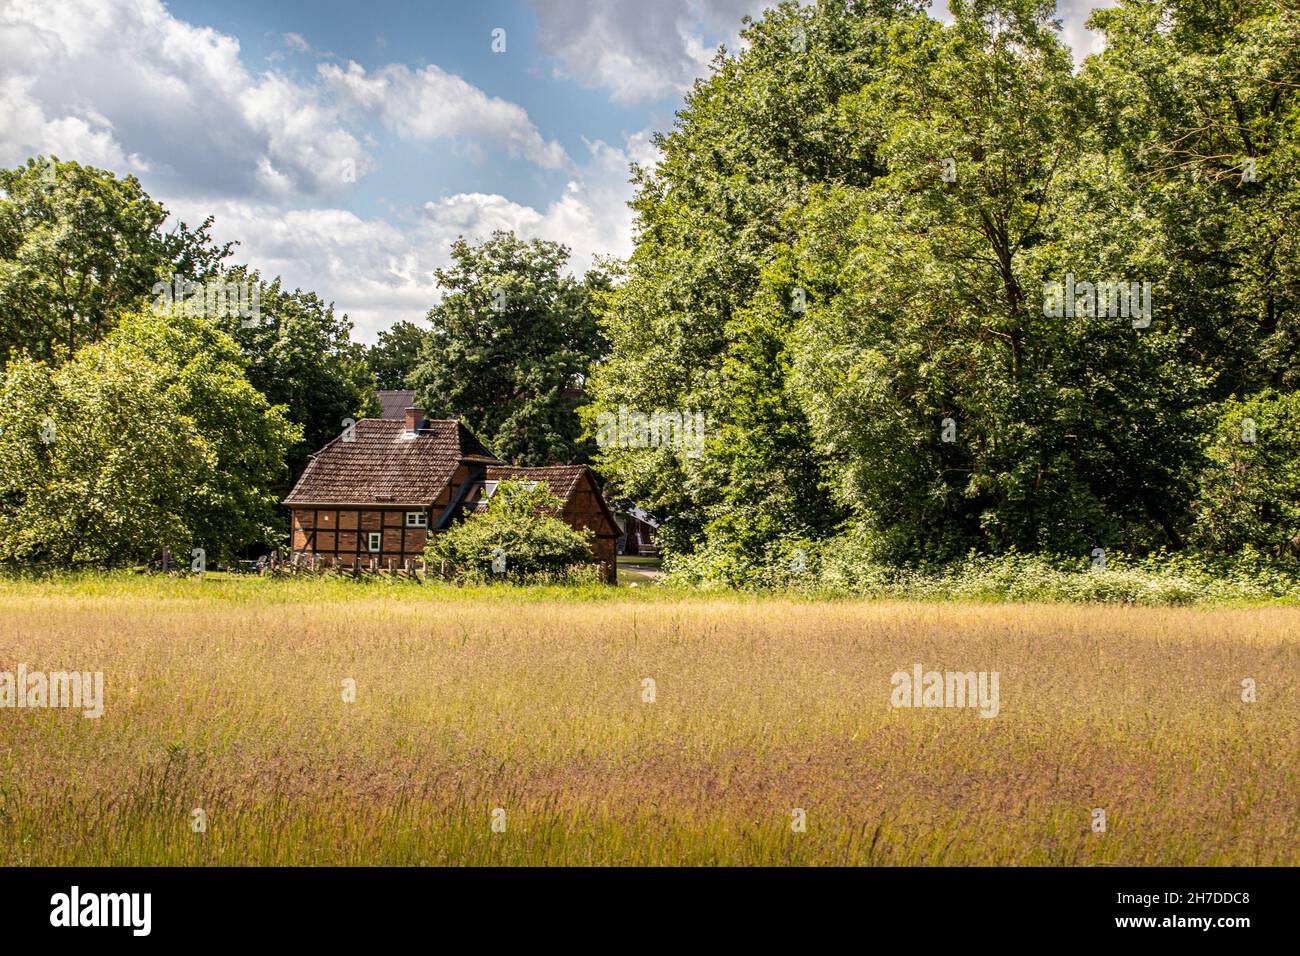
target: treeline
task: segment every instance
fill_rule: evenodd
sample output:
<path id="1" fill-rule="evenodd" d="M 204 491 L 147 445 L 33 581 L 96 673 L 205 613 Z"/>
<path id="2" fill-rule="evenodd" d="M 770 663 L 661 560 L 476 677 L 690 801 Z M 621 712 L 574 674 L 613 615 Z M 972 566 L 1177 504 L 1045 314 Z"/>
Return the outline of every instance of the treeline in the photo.
<path id="1" fill-rule="evenodd" d="M 398 322 L 368 349 L 350 340 L 350 321 L 316 296 L 230 262 L 234 248 L 211 241 L 208 223 L 165 230 L 166 211 L 129 178 L 39 156 L 0 178 L 0 562 L 137 561 L 163 547 L 220 561 L 285 535 L 276 504 L 314 450 L 375 407 L 372 389 L 408 387 L 433 415 L 462 418 L 501 458 L 529 466 L 594 459 L 612 492 L 668 518 L 660 538 L 685 578 L 743 584 L 774 580 L 809 556 L 834 555 L 834 565 L 942 563 L 966 554 L 1142 555 L 1167 550 L 1300 561 L 1300 186 L 1300 14 L 1277 0 L 1127 0 L 1091 16 L 1107 47 L 1076 70 L 1054 27 L 1054 4 L 1035 0 L 952 0 L 946 26 L 906 0 L 832 0 L 806 7 L 787 1 L 746 27 L 741 52 L 720 54 L 687 98 L 653 168 L 635 168 L 636 247 L 628 263 L 602 262 L 575 279 L 565 246 L 498 233 L 478 244 L 456 243 L 425 325 Z M 704 422 L 685 437 L 661 425 Z M 184 308 L 191 286 L 203 291 L 200 308 Z"/>
<path id="2" fill-rule="evenodd" d="M 945 562 L 968 552 L 1147 553 L 1163 548 L 1258 554 L 1285 561 L 1300 555 L 1300 187 L 1300 18 L 1292 7 L 1267 0 L 1129 0 L 1091 15 L 1107 46 L 1077 70 L 1053 25 L 1054 3 L 1031 0 L 951 0 L 951 26 L 900 0 L 828 1 L 807 8 L 787 1 L 746 27 L 742 52 L 719 55 L 659 143 L 661 162 L 637 174 L 637 247 L 604 303 L 600 322 L 610 350 L 594 371 L 588 421 L 617 410 L 703 412 L 709 425 L 703 454 L 686 454 L 672 442 L 623 442 L 601 450 L 600 469 L 639 503 L 672 516 L 661 536 L 696 576 L 745 584 L 810 543 L 841 541 L 867 562 Z"/>
<path id="3" fill-rule="evenodd" d="M 168 549 L 186 567 L 197 547 L 210 562 L 233 560 L 251 546 L 278 545 L 286 532 L 278 502 L 313 451 L 339 432 L 345 420 L 376 411 L 366 350 L 350 340 L 351 323 L 313 293 L 283 288 L 280 280 L 228 262 L 234 246 L 211 241 L 208 223 L 165 231 L 166 210 L 143 191 L 135 178 L 39 156 L 0 174 L 0 561 L 59 565 L 133 563 Z"/>
<path id="4" fill-rule="evenodd" d="M 577 410 L 591 400 L 585 377 L 607 350 L 596 312 L 619 266 L 611 260 L 598 262 L 580 279 L 569 274 L 570 251 L 564 244 L 543 240 L 523 240 L 510 231 L 498 230 L 477 243 L 460 239 L 451 246 L 451 262 L 433 273 L 442 297 L 426 314 L 426 325 L 402 320 L 379 332 L 376 343 L 363 351 L 377 389 L 413 390 L 416 402 L 434 418 L 459 418 L 498 456 L 511 463 L 533 466 L 589 462 L 597 449 L 596 436 L 586 434 Z"/>
<path id="5" fill-rule="evenodd" d="M 575 411 L 585 401 L 584 374 L 604 348 L 594 311 L 596 296 L 610 287 L 603 267 L 577 281 L 566 274 L 569 252 L 563 245 L 496 233 L 478 245 L 456 242 L 450 265 L 436 274 L 445 294 L 428 314 L 429 327 L 399 321 L 368 348 L 351 340 L 352 323 L 317 296 L 231 262 L 235 245 L 211 240 L 211 221 L 166 229 L 167 213 L 134 179 L 50 157 L 38 157 L 0 174 L 0 562 L 57 566 L 132 564 L 169 552 L 181 567 L 199 550 L 204 563 L 225 563 L 284 542 L 287 525 L 279 502 L 315 452 L 354 420 L 378 412 L 374 389 L 412 387 L 432 415 L 461 418 L 503 458 L 524 465 L 585 461 L 594 449 Z"/>

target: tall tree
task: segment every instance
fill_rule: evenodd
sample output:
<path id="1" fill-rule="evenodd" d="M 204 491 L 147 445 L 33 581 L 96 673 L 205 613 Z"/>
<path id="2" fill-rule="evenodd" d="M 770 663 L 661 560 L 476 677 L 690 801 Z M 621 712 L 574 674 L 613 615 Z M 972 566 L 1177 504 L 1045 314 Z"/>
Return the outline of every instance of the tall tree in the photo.
<path id="1" fill-rule="evenodd" d="M 365 347 L 351 340 L 352 322 L 311 291 L 285 289 L 279 276 L 267 281 L 256 271 L 240 266 L 223 273 L 221 283 L 246 290 L 243 300 L 249 307 L 240 312 L 230 308 L 210 317 L 239 345 L 247 361 L 247 375 L 251 383 L 274 405 L 284 405 L 288 419 L 301 427 L 301 437 L 287 453 L 288 475 L 277 487 L 282 494 L 304 469 L 309 456 L 345 429 L 348 421 L 379 413 L 373 394 L 374 379 L 366 362 Z"/>
<path id="2" fill-rule="evenodd" d="M 858 93 L 864 121 L 888 132 L 880 150 L 889 172 L 863 190 L 829 189 L 809 206 L 797 255 L 816 294 L 795 334 L 797 388 L 818 445 L 837 455 L 836 490 L 880 556 L 947 557 L 971 547 L 1087 553 L 1094 546 L 1138 548 L 1182 542 L 1177 515 L 1166 503 L 1189 494 L 1179 478 L 1194 452 L 1196 371 L 1177 366 L 1165 307 L 1149 322 L 1089 307 L 1054 310 L 1046 292 L 1053 281 L 1163 285 L 1158 263 L 1143 261 L 1140 225 L 1122 236 L 1106 235 L 1111 216 L 1127 208 L 1123 188 L 1089 153 L 1089 112 L 1072 72 L 1069 52 L 1055 35 L 1051 2 L 953 0 L 951 27 L 918 19 L 891 29 L 893 50 L 873 82 Z"/>
<path id="3" fill-rule="evenodd" d="M 610 287 L 607 274 L 596 268 L 579 281 L 563 273 L 570 255 L 567 246 L 542 240 L 522 241 L 512 233 L 498 231 L 478 246 L 459 239 L 452 248 L 452 265 L 434 273 L 446 294 L 428 314 L 432 327 L 419 365 L 410 379 L 419 401 L 432 415 L 461 418 L 499 457 L 528 466 L 584 461 L 590 452 L 575 408 L 584 401 L 585 373 L 604 351 L 604 342 L 594 317 L 594 297 Z"/>
<path id="4" fill-rule="evenodd" d="M 169 233 L 162 230 L 168 212 L 144 192 L 135 177 L 116 178 L 112 173 L 50 157 L 37 157 L 14 169 L 0 169 L 0 362 L 21 349 L 42 360 L 66 360 L 82 345 L 99 339 L 110 330 L 119 314 L 141 308 L 151 300 L 156 282 L 171 282 L 174 275 L 193 280 L 214 271 L 231 247 L 213 245 L 207 232 L 211 219 L 194 231 L 182 223 Z"/>
<path id="5" fill-rule="evenodd" d="M 56 563 L 132 563 L 166 547 L 181 556 L 201 547 L 212 561 L 231 558 L 245 544 L 277 539 L 281 532 L 271 485 L 282 470 L 285 451 L 298 432 L 243 376 L 244 360 L 233 342 L 203 318 L 147 312 L 127 316 L 102 342 L 87 346 L 57 369 L 23 354 L 9 363 L 0 382 L 0 559 Z"/>
<path id="6" fill-rule="evenodd" d="M 369 367 L 375 378 L 377 387 L 381 389 L 408 389 L 410 377 L 419 363 L 421 354 L 429 334 L 428 330 L 407 321 L 400 321 L 379 332 L 377 343 L 366 350 L 366 356 Z"/>
<path id="7" fill-rule="evenodd" d="M 800 212 L 821 182 L 862 188 L 885 170 L 878 154 L 884 131 L 861 121 L 862 106 L 847 95 L 868 83 L 888 51 L 883 40 L 891 22 L 921 15 L 918 2 L 782 3 L 743 30 L 746 48 L 734 57 L 721 50 L 708 77 L 697 82 L 671 132 L 655 140 L 663 156 L 653 168 L 634 169 L 637 242 L 622 280 L 604 300 L 600 322 L 611 348 L 591 379 L 594 402 L 584 414 L 592 432 L 599 415 L 627 410 L 704 414 L 708 439 L 702 456 L 666 444 L 653 448 L 606 447 L 598 459 L 618 491 L 672 517 L 660 537 L 671 550 L 689 551 L 708 535 L 756 546 L 773 533 L 820 534 L 842 517 L 828 493 L 826 461 L 809 440 L 806 419 L 787 389 L 789 312 L 746 310 L 759 291 L 762 269 L 772 263 L 776 246 L 797 242 Z"/>
<path id="8" fill-rule="evenodd" d="M 1216 396 L 1240 395 L 1268 387 L 1300 388 L 1300 149 L 1300 20 L 1293 4 L 1269 0 L 1126 0 L 1115 8 L 1095 11 L 1090 22 L 1106 36 L 1105 50 L 1089 60 L 1082 75 L 1097 103 L 1097 127 L 1112 158 L 1136 196 L 1129 219 L 1159 225 L 1158 253 L 1168 262 L 1171 283 L 1166 293 L 1176 298 L 1188 359 L 1214 368 Z"/>

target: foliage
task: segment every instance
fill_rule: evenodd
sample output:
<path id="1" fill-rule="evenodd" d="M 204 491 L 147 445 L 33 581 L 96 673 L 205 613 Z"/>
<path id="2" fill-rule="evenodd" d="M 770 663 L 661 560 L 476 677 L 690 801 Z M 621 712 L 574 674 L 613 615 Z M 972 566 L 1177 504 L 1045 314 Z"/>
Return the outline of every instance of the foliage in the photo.
<path id="1" fill-rule="evenodd" d="M 525 466 L 585 461 L 590 452 L 574 409 L 583 401 L 584 374 L 603 351 L 603 339 L 595 323 L 592 298 L 610 283 L 603 270 L 593 270 L 580 282 L 561 273 L 569 259 L 568 247 L 540 240 L 526 242 L 509 233 L 497 232 L 478 246 L 459 239 L 452 247 L 452 265 L 434 273 L 447 295 L 427 314 L 432 327 L 418 366 L 408 381 L 417 389 L 416 401 L 434 417 L 459 417 L 499 457 Z"/>
<path id="2" fill-rule="evenodd" d="M 287 406 L 289 420 L 302 427 L 302 437 L 287 454 L 288 470 L 273 468 L 281 495 L 301 471 L 309 455 L 345 428 L 343 420 L 377 412 L 372 395 L 374 385 L 364 348 L 350 340 L 351 323 L 312 292 L 284 289 L 279 277 L 269 281 L 246 267 L 225 268 L 234 243 L 216 244 L 210 238 L 211 217 L 195 230 L 181 223 L 169 233 L 162 232 L 167 210 L 147 195 L 134 177 L 117 178 L 110 172 L 38 156 L 15 170 L 0 169 L 0 358 L 23 351 L 50 364 L 65 361 L 82 345 L 97 341 L 112 331 L 121 317 L 160 302 L 159 291 L 186 281 L 257 285 L 260 319 L 250 322 L 235 310 L 209 315 L 244 350 L 250 382 L 274 404 Z"/>
<path id="3" fill-rule="evenodd" d="M 212 560 L 229 561 L 245 544 L 276 543 L 284 533 L 277 506 L 287 473 L 286 456 L 301 441 L 302 427 L 291 420 L 287 407 L 274 403 L 246 377 L 248 361 L 232 338 L 208 319 L 169 312 L 147 312 L 125 317 L 104 343 L 122 363 L 145 358 L 163 369 L 167 387 L 183 396 L 185 412 L 214 457 L 214 468 L 206 474 L 193 476 L 192 500 L 188 515 L 193 542 L 204 548 Z"/>
<path id="4" fill-rule="evenodd" d="M 47 362 L 67 360 L 81 345 L 99 339 L 113 327 L 118 315 L 144 307 L 156 282 L 171 282 L 173 275 L 194 279 L 215 270 L 231 246 L 214 246 L 207 235 L 211 219 L 194 231 L 181 222 L 169 235 L 161 231 L 167 211 L 145 193 L 135 177 L 116 178 L 112 173 L 51 157 L 37 157 L 14 169 L 0 169 L 0 362 L 20 350 Z"/>
<path id="5" fill-rule="evenodd" d="M 627 264 L 601 263 L 581 280 L 564 275 L 570 251 L 557 243 L 523 241 L 507 232 L 477 245 L 461 240 L 438 277 L 446 295 L 428 314 L 432 329 L 399 322 L 368 350 L 350 341 L 351 322 L 314 295 L 235 267 L 204 225 L 161 232 L 166 213 L 134 180 L 55 159 L 0 172 L 0 357 L 12 357 L 13 387 L 29 404 L 61 388 L 53 370 L 143 306 L 156 281 L 217 277 L 258 287 L 261 317 L 246 323 L 240 315 L 213 320 L 240 345 L 245 376 L 303 435 L 288 452 L 285 472 L 254 451 L 239 465 L 234 444 L 256 434 L 255 415 L 232 430 L 218 456 L 236 468 L 217 500 L 242 503 L 245 533 L 263 525 L 260 473 L 282 494 L 310 455 L 356 417 L 375 413 L 374 386 L 410 387 L 433 415 L 461 417 L 499 456 L 525 464 L 585 460 L 603 415 L 658 411 L 705 418 L 703 449 L 613 447 L 599 449 L 611 492 L 669 517 L 659 540 L 683 568 L 696 550 L 706 576 L 748 582 L 790 541 L 851 544 L 856 561 L 927 568 L 982 554 L 1086 554 L 1096 547 L 1139 554 L 1191 546 L 1292 561 L 1300 549 L 1300 510 L 1295 505 L 1295 391 L 1300 388 L 1300 18 L 1279 0 L 1127 0 L 1090 20 L 1107 40 L 1079 71 L 1063 46 L 1050 0 L 951 0 L 952 23 L 940 24 L 912 0 L 785 2 L 745 24 L 743 48 L 720 52 L 658 147 L 653 168 L 635 168 L 636 248 Z M 1150 284 L 1150 322 L 1095 311 L 1061 316 L 1047 308 L 1047 284 L 1069 277 Z M 168 344 L 165 358 L 117 357 L 95 386 L 106 394 L 134 383 L 152 397 L 162 426 L 172 385 L 197 354 Z M 184 458 L 184 427 L 211 446 L 218 426 L 182 403 L 175 412 L 193 419 L 155 451 Z M 1258 444 L 1232 438 L 1246 418 L 1259 418 Z M 49 449 L 24 445 L 14 460 L 31 466 Z M 249 439 L 257 449 L 275 444 L 267 434 Z M 165 529 L 173 502 L 159 498 Z"/>
<path id="6" fill-rule="evenodd" d="M 1278 394 L 1270 391 L 1242 401 L 1228 401 L 1221 408 L 1206 453 L 1207 462 L 1200 476 L 1195 533 L 1200 546 L 1228 553 L 1251 549 L 1278 559 L 1300 560 L 1300 393 Z"/>
<path id="7" fill-rule="evenodd" d="M 879 558 L 890 560 L 953 556 L 967 548 L 1084 551 L 1096 545 L 1143 548 L 1182 543 L 1177 514 L 1164 507 L 1169 496 L 1186 498 L 1179 467 L 1195 449 L 1198 369 L 1177 362 L 1162 310 L 1150 328 L 1136 329 L 1126 315 L 1047 316 L 1042 284 L 1069 275 L 1159 281 L 1156 262 L 1144 261 L 1142 229 L 1107 236 L 1106 223 L 1124 209 L 1125 189 L 1083 154 L 1088 138 L 1062 133 L 1087 123 L 1068 56 L 1046 19 L 1051 5 L 954 5 L 954 27 L 900 25 L 890 32 L 897 45 L 877 81 L 863 91 L 865 114 L 888 133 L 879 151 L 889 171 L 863 190 L 826 189 L 807 207 L 795 281 L 819 292 L 795 334 L 794 387 L 810 420 L 813 442 L 836 457 L 836 493 L 874 541 Z M 945 162 L 955 179 L 943 181 Z"/>
<path id="8" fill-rule="evenodd" d="M 1167 262 L 1167 293 L 1175 302 L 1187 357 L 1215 368 L 1214 398 L 1248 394 L 1270 387 L 1300 388 L 1300 191 L 1297 180 L 1300 157 L 1300 19 L 1293 5 L 1272 0 L 1250 0 L 1226 5 L 1213 0 L 1130 0 L 1113 8 L 1094 10 L 1091 25 L 1105 34 L 1105 53 L 1090 59 L 1082 75 L 1108 155 L 1140 198 L 1127 221 L 1148 222 L 1159 231 L 1159 253 Z"/>
<path id="9" fill-rule="evenodd" d="M 783 4 L 746 29 L 743 52 L 719 56 L 689 97 L 654 169 L 637 172 L 638 240 L 622 282 L 602 298 L 601 320 L 611 351 L 594 373 L 588 425 L 620 407 L 704 410 L 710 426 L 704 455 L 692 459 L 665 449 L 604 449 L 598 460 L 619 493 L 672 517 L 661 538 L 671 554 L 706 550 L 706 561 L 760 567 L 781 538 L 825 540 L 848 528 L 869 560 L 906 563 L 954 559 L 972 548 L 987 552 L 1179 549 L 1192 530 L 1204 432 L 1215 401 L 1266 386 L 1295 389 L 1297 156 L 1297 20 L 1275 3 L 1251 2 L 1233 19 L 1201 0 L 1138 0 L 1095 14 L 1108 46 L 1077 75 L 1054 27 L 1054 4 L 1037 0 L 951 2 L 952 25 L 941 25 L 907 4 Z M 1150 322 L 1099 312 L 1054 317 L 1046 300 L 1047 283 L 1067 278 L 1151 283 Z M 1258 161 L 1259 182 L 1242 182 L 1244 156 Z"/>
<path id="10" fill-rule="evenodd" d="M 1101 563 L 1095 557 L 1012 552 L 993 555 L 971 553 L 953 560 L 906 565 L 873 561 L 861 535 L 848 534 L 820 541 L 786 540 L 771 544 L 765 562 L 741 563 L 733 552 L 715 546 L 689 555 L 674 556 L 668 563 L 667 585 L 706 590 L 726 588 L 799 592 L 824 598 L 842 596 L 938 601 L 971 601 L 1117 603 L 1155 606 L 1280 603 L 1300 604 L 1300 573 L 1293 564 L 1280 564 L 1247 547 L 1231 558 L 1210 552 L 1158 551 L 1140 557 L 1109 550 Z"/>
<path id="11" fill-rule="evenodd" d="M 611 347 L 591 377 L 594 402 L 584 413 L 590 430 L 600 413 L 633 410 L 701 411 L 709 424 L 709 439 L 702 457 L 685 456 L 672 449 L 604 449 L 597 460 L 620 494 L 673 518 L 660 537 L 669 550 L 688 551 L 708 536 L 741 536 L 740 549 L 757 547 L 774 522 L 791 522 L 797 532 L 817 532 L 839 517 L 825 490 L 826 460 L 808 441 L 806 416 L 786 390 L 792 316 L 773 309 L 747 309 L 778 244 L 797 239 L 797 216 L 819 182 L 861 187 L 880 174 L 879 131 L 859 121 L 847 94 L 866 83 L 883 57 L 882 32 L 897 11 L 917 9 L 911 3 L 821 3 L 815 9 L 785 2 L 743 32 L 749 46 L 737 56 L 718 55 L 711 75 L 694 86 L 672 132 L 655 138 L 662 157 L 653 169 L 634 169 L 637 243 L 622 280 L 602 300 L 601 325 Z"/>
<path id="12" fill-rule="evenodd" d="M 566 578 L 575 576 L 575 566 L 592 562 L 590 529 L 579 532 L 557 516 L 564 504 L 542 484 L 519 481 L 501 481 L 483 513 L 471 515 L 459 524 L 432 537 L 425 552 L 431 562 L 445 562 L 453 578 L 481 582 L 499 580 L 516 582 Z M 504 570 L 499 572 L 493 569 L 493 560 L 504 561 Z"/>
<path id="13" fill-rule="evenodd" d="M 417 366 L 429 332 L 410 322 L 399 321 L 387 329 L 379 331 L 377 343 L 366 350 L 367 363 L 374 376 L 377 388 L 387 390 L 408 388 L 411 374 Z"/>
<path id="14" fill-rule="evenodd" d="M 253 320 L 233 314 L 214 319 L 223 330 L 238 343 L 247 361 L 247 377 L 272 405 L 285 405 L 288 420 L 301 427 L 301 437 L 287 453 L 287 471 L 276 489 L 282 496 L 304 468 L 309 456 L 339 434 L 350 420 L 379 414 L 373 394 L 374 380 L 367 363 L 364 347 L 350 340 L 351 321 L 311 291 L 285 289 L 279 276 L 267 282 L 257 271 L 239 267 L 224 273 L 223 282 L 257 284 L 259 315 Z"/>
<path id="15" fill-rule="evenodd" d="M 67 565 L 82 563 L 130 564 L 167 547 L 187 564 L 192 547 L 204 548 L 210 562 L 229 557 L 245 543 L 274 537 L 274 496 L 268 487 L 282 467 L 284 452 L 299 434 L 243 377 L 243 361 L 234 342 L 202 320 L 147 312 L 128 316 L 101 342 L 82 349 L 57 369 L 23 355 L 7 364 L 0 392 L 0 559 Z"/>

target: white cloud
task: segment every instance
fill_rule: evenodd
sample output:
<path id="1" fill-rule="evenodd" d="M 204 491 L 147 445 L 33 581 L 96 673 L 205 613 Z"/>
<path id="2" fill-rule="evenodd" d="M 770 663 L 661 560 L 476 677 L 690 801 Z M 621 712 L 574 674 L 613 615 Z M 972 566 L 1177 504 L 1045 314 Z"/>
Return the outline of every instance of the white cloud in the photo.
<path id="1" fill-rule="evenodd" d="M 412 140 L 465 137 L 502 146 L 513 156 L 524 158 L 546 169 L 563 169 L 570 165 L 566 152 L 558 142 L 543 137 L 521 106 L 487 94 L 459 77 L 431 64 L 416 72 L 402 64 L 392 64 L 369 73 L 357 63 L 349 62 L 346 68 L 329 63 L 319 65 L 318 73 L 340 101 L 377 117 L 402 138 Z"/>
<path id="2" fill-rule="evenodd" d="M 487 197 L 491 202 L 483 202 L 481 197 L 460 195 L 438 203 L 426 204 L 425 211 L 431 223 L 449 232 L 453 226 L 469 238 L 482 238 L 494 228 L 513 228 L 522 238 L 538 238 L 561 242 L 572 249 L 571 269 L 578 274 L 589 268 L 597 255 L 629 256 L 632 250 L 633 214 L 627 204 L 633 194 L 629 179 L 629 164 L 650 159 L 647 151 L 648 135 L 642 132 L 629 137 L 621 149 L 599 140 L 587 143 L 588 156 L 578 176 L 569 181 L 561 196 L 541 210 L 510 203 L 499 196 Z M 473 216 L 468 214 L 471 207 L 478 213 Z"/>
<path id="3" fill-rule="evenodd" d="M 1100 53 L 1104 48 L 1104 37 L 1102 33 L 1088 30 L 1084 25 L 1093 9 L 1113 7 L 1119 0 L 1058 0 L 1058 18 L 1062 20 L 1062 39 L 1070 46 L 1076 63 L 1081 63 L 1086 56 L 1093 53 Z"/>
<path id="4" fill-rule="evenodd" d="M 682 93 L 689 89 L 695 77 L 704 75 L 716 47 L 706 39 L 721 36 L 732 48 L 744 15 L 758 13 L 773 0 L 590 0 L 530 0 L 536 11 L 539 44 L 544 52 L 560 57 L 569 73 L 584 85 L 608 89 L 615 102 L 627 103 Z"/>
<path id="5" fill-rule="evenodd" d="M 432 271 L 449 263 L 451 245 L 459 236 L 478 242 L 498 229 L 513 230 L 524 239 L 539 238 L 566 243 L 573 252 L 569 267 L 576 275 L 587 271 L 597 254 L 629 255 L 632 247 L 632 213 L 626 204 L 632 193 L 627 177 L 629 162 L 652 162 L 656 156 L 646 131 L 629 136 L 621 148 L 599 141 L 587 143 L 587 155 L 559 198 L 540 209 L 490 193 L 460 193 L 428 202 L 408 216 L 396 220 L 366 219 L 344 209 L 322 208 L 286 211 L 271 203 L 212 199 L 167 201 L 175 217 L 193 222 L 210 213 L 215 215 L 214 235 L 220 239 L 240 239 L 234 261 L 248 262 L 269 276 L 280 274 L 288 286 L 316 290 L 353 319 L 357 339 L 373 342 L 378 331 L 401 319 L 419 322 L 440 296 Z"/>
<path id="6" fill-rule="evenodd" d="M 49 117 L 42 106 L 31 94 L 32 78 L 17 76 L 0 77 L 0 131 L 4 132 L 0 146 L 0 163 L 14 166 L 36 152 L 72 158 L 91 165 L 138 173 L 149 171 L 149 164 L 137 154 L 126 154 L 113 135 L 112 124 L 98 112 L 90 111 L 84 116 Z M 21 144 L 42 144 L 26 147 Z"/>
<path id="7" fill-rule="evenodd" d="M 356 323 L 356 338 L 372 341 L 379 330 L 400 319 L 418 321 L 436 299 L 437 292 L 431 271 L 445 260 L 443 251 L 416 233 L 379 219 L 366 219 L 344 209 L 324 208 L 286 211 L 272 204 L 229 201 L 169 202 L 177 218 L 193 219 L 210 213 L 215 216 L 214 233 L 222 239 L 237 238 L 241 241 L 233 260 L 250 263 L 268 278 L 280 275 L 287 287 L 309 289 L 334 303 Z"/>
<path id="8" fill-rule="evenodd" d="M 35 153 L 51 153 L 125 172 L 156 171 L 151 181 L 173 192 L 195 187 L 216 194 L 277 196 L 337 191 L 341 185 L 340 169 L 346 163 L 363 172 L 369 160 L 357 138 L 341 126 L 335 109 L 314 90 L 273 72 L 254 76 L 243 66 L 237 39 L 175 19 L 158 0 L 9 0 L 0 11 L 0 75 L 10 120 L 0 127 L 0 161 L 11 164 Z"/>
<path id="9" fill-rule="evenodd" d="M 351 131 L 370 118 L 355 106 L 371 106 L 398 135 L 414 138 L 451 137 L 468 147 L 497 146 L 550 170 L 567 168 L 568 158 L 558 142 L 544 139 L 521 107 L 488 95 L 459 77 L 431 66 L 417 72 L 396 64 L 367 73 L 358 66 L 325 67 L 307 84 L 274 70 L 253 73 L 244 66 L 238 39 L 173 17 L 159 0 L 2 0 L 0 14 L 0 164 L 13 165 L 37 153 L 49 153 L 123 172 L 151 172 L 150 187 L 164 193 L 275 200 L 340 195 L 374 166 L 360 135 Z M 300 53 L 311 49 L 301 34 L 284 34 L 285 45 Z"/>
<path id="10" fill-rule="evenodd" d="M 571 267 L 576 274 L 589 268 L 598 254 L 625 257 L 632 252 L 632 213 L 627 204 L 633 191 L 629 182 L 629 163 L 652 163 L 657 155 L 645 131 L 628 137 L 622 149 L 598 140 L 587 144 L 588 156 L 579 176 L 569 181 L 561 196 L 542 210 L 519 204 L 495 194 L 463 193 L 424 204 L 427 232 L 448 245 L 458 234 L 479 241 L 498 229 L 512 230 L 524 239 L 538 238 L 561 242 L 572 249 Z"/>

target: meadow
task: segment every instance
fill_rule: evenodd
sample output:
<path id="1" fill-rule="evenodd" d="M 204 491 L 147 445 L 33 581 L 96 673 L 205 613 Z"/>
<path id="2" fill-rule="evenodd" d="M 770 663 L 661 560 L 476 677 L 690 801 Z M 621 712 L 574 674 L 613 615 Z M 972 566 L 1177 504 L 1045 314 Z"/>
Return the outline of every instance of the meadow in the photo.
<path id="1" fill-rule="evenodd" d="M 619 588 L 479 588 L 319 579 L 121 577 L 0 581 L 0 667 L 104 672 L 104 716 L 52 709 L 0 709 L 0 865 L 434 864 L 1296 865 L 1300 857 L 1300 607 L 1198 607 L 833 600 Z M 968 708 L 891 707 L 891 674 L 924 669 L 999 672 L 1000 707 L 992 719 Z M 1245 679 L 1254 681 L 1256 700 L 1242 700 Z"/>

